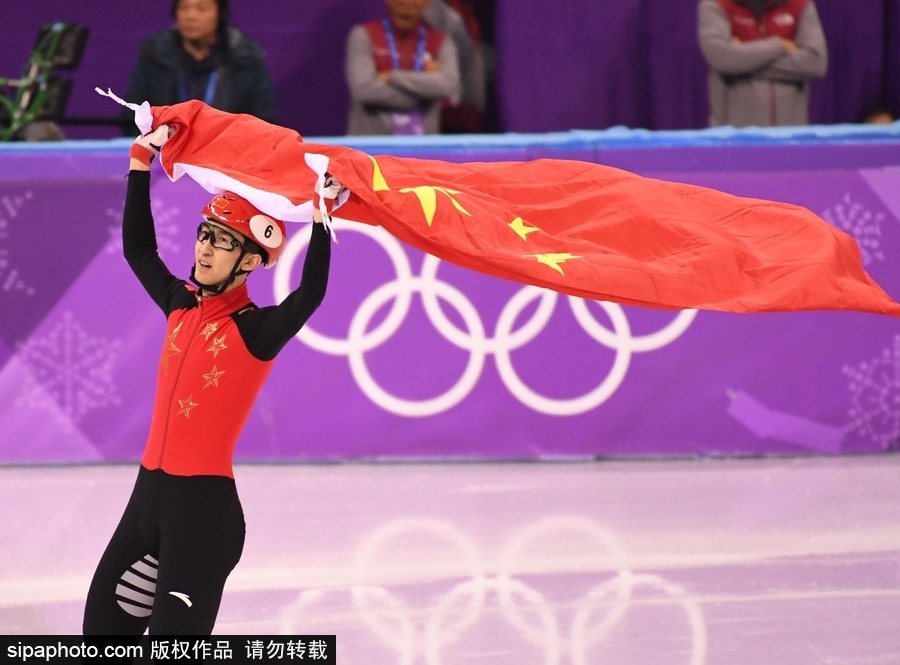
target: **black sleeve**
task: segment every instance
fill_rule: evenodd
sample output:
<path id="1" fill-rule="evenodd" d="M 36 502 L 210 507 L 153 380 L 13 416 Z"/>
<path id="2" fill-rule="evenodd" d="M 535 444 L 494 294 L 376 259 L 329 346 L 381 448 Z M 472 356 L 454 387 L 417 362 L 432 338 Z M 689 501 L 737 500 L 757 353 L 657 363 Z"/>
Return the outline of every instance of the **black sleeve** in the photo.
<path id="1" fill-rule="evenodd" d="M 185 282 L 174 277 L 159 257 L 150 202 L 150 172 L 133 170 L 129 172 L 122 230 L 124 255 L 130 267 L 153 300 L 167 316 L 175 309 L 190 306 L 195 301 L 189 290 L 185 289 Z"/>
<path id="2" fill-rule="evenodd" d="M 330 263 L 331 247 L 329 235 L 323 224 L 313 223 L 311 237 L 304 264 L 300 285 L 279 305 L 252 310 L 235 316 L 240 333 L 248 349 L 254 357 L 266 361 L 274 359 L 279 352 L 298 332 L 321 303 L 326 291 Z"/>

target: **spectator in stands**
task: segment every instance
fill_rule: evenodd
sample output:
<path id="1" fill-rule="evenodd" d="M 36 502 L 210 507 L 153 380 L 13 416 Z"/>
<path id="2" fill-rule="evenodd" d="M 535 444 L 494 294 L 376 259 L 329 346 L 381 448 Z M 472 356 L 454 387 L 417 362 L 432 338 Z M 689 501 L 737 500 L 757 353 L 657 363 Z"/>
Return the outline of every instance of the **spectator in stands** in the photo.
<path id="1" fill-rule="evenodd" d="M 709 68 L 710 125 L 754 126 L 808 125 L 809 81 L 825 76 L 827 65 L 827 46 L 814 0 L 700 0 L 698 27 L 700 45 Z"/>
<path id="2" fill-rule="evenodd" d="M 445 99 L 457 104 L 460 94 L 460 82 L 457 50 L 452 40 L 444 33 L 424 23 L 422 16 L 429 0 L 386 0 L 388 18 L 354 26 L 347 37 L 346 76 L 351 96 L 348 129 L 350 135 L 414 135 L 439 133 L 441 104 Z"/>
<path id="3" fill-rule="evenodd" d="M 865 124 L 889 124 L 894 122 L 898 119 L 896 114 L 886 106 L 882 105 L 877 105 L 870 108 L 860 116 L 858 122 Z"/>
<path id="4" fill-rule="evenodd" d="M 275 95 L 261 47 L 229 22 L 229 0 L 172 0 L 171 13 L 175 20 L 173 27 L 153 35 L 142 44 L 125 99 L 138 103 L 148 100 L 151 105 L 170 105 L 193 99 L 199 99 L 218 109 L 230 112 L 251 114 L 269 122 L 276 122 L 278 117 Z M 134 131 L 133 112 L 126 110 L 123 114 L 123 126 L 128 134 Z"/>
<path id="5" fill-rule="evenodd" d="M 423 20 L 429 25 L 443 32 L 452 39 L 458 55 L 461 90 L 461 96 L 458 104 L 443 103 L 441 113 L 441 133 L 478 133 L 481 128 L 481 118 L 485 108 L 486 88 L 486 78 L 485 61 L 481 48 L 479 27 L 471 10 L 466 18 L 459 12 L 466 9 L 473 10 L 469 5 L 463 5 L 461 0 L 453 0 L 452 6 L 445 0 L 430 0 L 423 14 Z"/>

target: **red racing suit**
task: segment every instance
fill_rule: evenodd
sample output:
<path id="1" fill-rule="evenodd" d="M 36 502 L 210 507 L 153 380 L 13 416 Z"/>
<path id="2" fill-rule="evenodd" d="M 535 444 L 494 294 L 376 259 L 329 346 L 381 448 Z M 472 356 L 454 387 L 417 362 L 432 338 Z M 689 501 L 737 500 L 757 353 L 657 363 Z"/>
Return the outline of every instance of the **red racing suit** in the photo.
<path id="1" fill-rule="evenodd" d="M 156 397 L 148 440 L 141 463 L 147 470 L 161 469 L 169 474 L 181 476 L 210 475 L 233 477 L 232 458 L 238 437 L 278 352 L 292 339 L 324 298 L 330 259 L 330 239 L 322 224 L 314 224 L 300 286 L 277 306 L 258 308 L 250 301 L 245 284 L 217 296 L 200 296 L 195 286 L 174 277 L 158 257 L 149 197 L 149 172 L 131 172 L 123 226 L 123 244 L 127 260 L 149 294 L 167 316 L 167 329 L 159 363 Z"/>
<path id="2" fill-rule="evenodd" d="M 252 305 L 245 285 L 208 299 L 195 294 L 197 306 L 175 310 L 169 315 L 166 336 L 160 359 L 155 403 L 149 437 L 140 463 L 149 470 L 161 468 L 172 475 L 219 475 L 233 477 L 232 460 L 235 445 L 257 395 L 274 362 L 257 359 L 248 350 L 232 315 Z"/>

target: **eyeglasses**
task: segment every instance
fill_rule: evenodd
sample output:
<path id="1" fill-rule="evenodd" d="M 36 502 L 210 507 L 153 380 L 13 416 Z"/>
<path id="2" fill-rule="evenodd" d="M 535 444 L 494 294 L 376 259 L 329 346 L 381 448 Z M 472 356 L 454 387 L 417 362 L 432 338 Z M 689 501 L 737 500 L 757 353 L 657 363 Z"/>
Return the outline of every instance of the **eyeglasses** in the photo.
<path id="1" fill-rule="evenodd" d="M 219 249 L 230 252 L 242 246 L 242 243 L 236 239 L 230 234 L 219 228 L 207 223 L 202 223 L 198 226 L 197 233 L 197 241 L 201 243 L 208 240 L 213 247 Z"/>

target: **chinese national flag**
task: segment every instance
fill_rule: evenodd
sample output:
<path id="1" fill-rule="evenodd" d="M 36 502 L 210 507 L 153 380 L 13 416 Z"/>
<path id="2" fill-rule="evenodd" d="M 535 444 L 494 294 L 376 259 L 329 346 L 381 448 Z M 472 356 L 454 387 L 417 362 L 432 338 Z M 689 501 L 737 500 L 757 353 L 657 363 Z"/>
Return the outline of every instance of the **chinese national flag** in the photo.
<path id="1" fill-rule="evenodd" d="M 900 306 L 865 273 L 856 241 L 803 207 L 730 195 L 707 188 L 646 178 L 598 164 L 564 160 L 456 164 L 438 161 L 371 155 L 345 147 L 304 143 L 298 133 L 248 116 L 224 113 L 195 100 L 174 106 L 153 108 L 153 128 L 163 123 L 179 128 L 162 150 L 162 165 L 173 180 L 187 173 L 210 192 L 233 190 L 270 215 L 288 221 L 310 221 L 316 183 L 326 169 L 351 192 L 336 214 L 342 218 L 382 227 L 407 244 L 455 264 L 496 276 L 585 298 L 667 309 L 696 308 L 736 312 L 841 309 L 900 315 Z"/>

